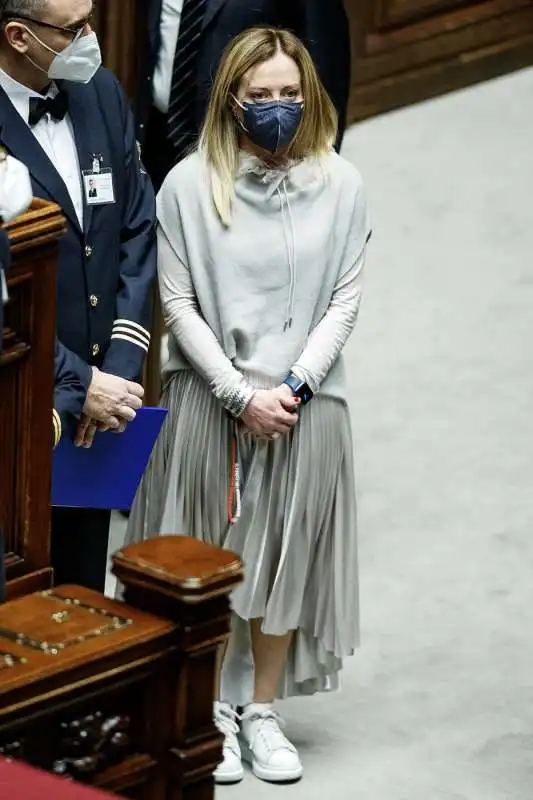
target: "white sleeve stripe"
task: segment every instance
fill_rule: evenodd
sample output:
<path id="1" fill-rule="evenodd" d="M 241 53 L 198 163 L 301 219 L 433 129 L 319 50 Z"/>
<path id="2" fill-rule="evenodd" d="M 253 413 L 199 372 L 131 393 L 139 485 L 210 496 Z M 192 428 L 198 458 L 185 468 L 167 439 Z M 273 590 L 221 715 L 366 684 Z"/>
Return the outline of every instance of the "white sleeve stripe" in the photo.
<path id="1" fill-rule="evenodd" d="M 148 346 L 144 343 L 139 341 L 128 335 L 121 333 L 115 333 L 111 335 L 111 340 L 115 339 L 119 339 L 130 342 L 144 350 L 146 352 L 148 352 Z"/>
<path id="2" fill-rule="evenodd" d="M 60 417 L 56 409 L 53 409 L 53 417 L 54 439 L 54 448 L 56 447 L 61 439 L 62 435 L 62 425 Z"/>
<path id="3" fill-rule="evenodd" d="M 149 345 L 150 341 L 150 337 L 142 334 L 126 326 L 119 326 L 115 325 L 112 330 L 112 334 L 117 333 L 123 333 L 133 337 L 144 343 L 144 344 Z"/>
<path id="4" fill-rule="evenodd" d="M 139 326 L 138 328 L 127 322 L 116 321 L 113 326 L 113 331 L 118 330 L 127 331 L 133 335 L 138 337 L 149 343 L 150 339 L 150 333 L 146 331 Z"/>
<path id="5" fill-rule="evenodd" d="M 142 326 L 136 322 L 125 319 L 118 319 L 114 321 L 114 326 L 121 325 L 125 326 L 130 327 L 136 331 L 139 332 L 145 336 L 150 340 L 150 332 Z"/>

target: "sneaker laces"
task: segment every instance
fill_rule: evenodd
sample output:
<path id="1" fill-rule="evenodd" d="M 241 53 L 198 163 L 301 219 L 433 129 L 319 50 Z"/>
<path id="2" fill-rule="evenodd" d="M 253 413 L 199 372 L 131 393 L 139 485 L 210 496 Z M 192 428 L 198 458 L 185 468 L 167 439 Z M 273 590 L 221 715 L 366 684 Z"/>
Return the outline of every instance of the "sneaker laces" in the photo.
<path id="1" fill-rule="evenodd" d="M 295 747 L 287 738 L 282 731 L 285 723 L 281 715 L 273 709 L 266 709 L 262 711 L 258 711 L 251 709 L 244 712 L 240 718 L 244 722 L 257 723 L 254 732 L 250 739 L 249 746 L 253 750 L 254 744 L 259 735 L 262 737 L 264 743 L 270 751 L 281 749 L 285 749 L 293 752 L 297 752 Z"/>
<path id="2" fill-rule="evenodd" d="M 214 722 L 218 730 L 226 737 L 236 736 L 239 732 L 239 727 L 238 723 L 239 717 L 235 710 L 228 704 L 219 702 L 215 707 L 214 714 Z"/>

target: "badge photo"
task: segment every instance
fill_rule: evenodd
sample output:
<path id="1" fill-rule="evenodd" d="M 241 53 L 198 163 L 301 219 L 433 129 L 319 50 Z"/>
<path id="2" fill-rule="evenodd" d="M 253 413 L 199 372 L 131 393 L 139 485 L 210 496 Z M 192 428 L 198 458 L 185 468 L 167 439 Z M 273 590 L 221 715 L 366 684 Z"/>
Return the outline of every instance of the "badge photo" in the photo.
<path id="1" fill-rule="evenodd" d="M 83 171 L 83 177 L 85 196 L 87 205 L 98 205 L 115 203 L 115 200 L 112 169 L 102 169 L 98 172 L 90 171 Z"/>

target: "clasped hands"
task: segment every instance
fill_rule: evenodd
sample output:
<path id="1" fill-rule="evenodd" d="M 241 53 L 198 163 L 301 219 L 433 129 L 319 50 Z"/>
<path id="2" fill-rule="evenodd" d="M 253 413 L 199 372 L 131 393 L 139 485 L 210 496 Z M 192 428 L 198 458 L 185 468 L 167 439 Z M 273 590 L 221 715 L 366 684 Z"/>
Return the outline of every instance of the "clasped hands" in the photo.
<path id="1" fill-rule="evenodd" d="M 118 433 L 123 432 L 127 424 L 135 418 L 136 412 L 142 405 L 144 390 L 139 384 L 105 373 L 93 367 L 93 379 L 90 385 L 75 440 L 76 446 L 90 448 L 97 430 L 111 430 Z M 246 430 L 259 438 L 275 439 L 290 432 L 299 421 L 298 408 L 301 400 L 295 397 L 289 386 L 283 384 L 271 390 L 258 390 L 253 396 L 240 419 Z"/>
<path id="2" fill-rule="evenodd" d="M 253 395 L 240 419 L 244 427 L 252 434 L 260 438 L 275 439 L 290 432 L 298 422 L 299 416 L 297 412 L 301 401 L 295 397 L 290 387 L 283 383 L 282 385 L 270 390 L 259 390 Z"/>
<path id="3" fill-rule="evenodd" d="M 117 433 L 123 432 L 127 424 L 135 419 L 136 412 L 142 405 L 144 390 L 141 385 L 101 371 L 93 367 L 93 375 L 74 442 L 76 446 L 90 448 L 97 430 L 110 430 Z"/>

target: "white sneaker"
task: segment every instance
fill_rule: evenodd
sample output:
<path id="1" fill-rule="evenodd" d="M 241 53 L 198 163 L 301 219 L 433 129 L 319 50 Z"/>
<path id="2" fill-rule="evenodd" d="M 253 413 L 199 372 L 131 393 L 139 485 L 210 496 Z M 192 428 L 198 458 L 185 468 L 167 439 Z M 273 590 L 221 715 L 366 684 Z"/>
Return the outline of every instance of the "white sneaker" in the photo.
<path id="1" fill-rule="evenodd" d="M 284 782 L 295 781 L 301 778 L 303 770 L 297 750 L 282 732 L 281 727 L 284 723 L 280 715 L 275 712 L 271 704 L 252 704 L 246 707 L 241 718 L 242 723 L 241 730 L 242 756 L 245 760 L 252 764 L 252 770 L 257 777 L 265 781 L 274 782 Z"/>
<path id="2" fill-rule="evenodd" d="M 222 702 L 214 702 L 214 722 L 219 731 L 225 736 L 223 747 L 223 761 L 219 764 L 214 773 L 215 782 L 219 784 L 228 784 L 240 782 L 245 777 L 241 759 L 241 751 L 238 739 L 239 727 L 237 723 L 238 715 L 228 703 Z"/>

